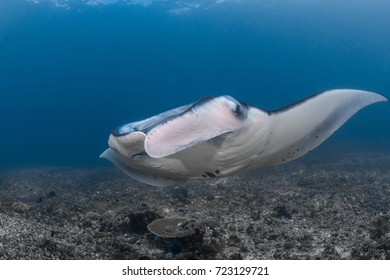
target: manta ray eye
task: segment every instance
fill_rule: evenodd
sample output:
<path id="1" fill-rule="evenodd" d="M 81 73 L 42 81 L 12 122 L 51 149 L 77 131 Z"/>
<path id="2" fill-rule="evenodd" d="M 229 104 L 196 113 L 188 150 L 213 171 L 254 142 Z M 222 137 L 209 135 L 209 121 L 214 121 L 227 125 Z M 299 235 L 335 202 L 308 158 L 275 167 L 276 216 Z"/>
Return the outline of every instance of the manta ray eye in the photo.
<path id="1" fill-rule="evenodd" d="M 234 114 L 236 115 L 240 115 L 241 111 L 241 109 L 239 105 L 237 104 L 234 110 L 233 111 Z"/>

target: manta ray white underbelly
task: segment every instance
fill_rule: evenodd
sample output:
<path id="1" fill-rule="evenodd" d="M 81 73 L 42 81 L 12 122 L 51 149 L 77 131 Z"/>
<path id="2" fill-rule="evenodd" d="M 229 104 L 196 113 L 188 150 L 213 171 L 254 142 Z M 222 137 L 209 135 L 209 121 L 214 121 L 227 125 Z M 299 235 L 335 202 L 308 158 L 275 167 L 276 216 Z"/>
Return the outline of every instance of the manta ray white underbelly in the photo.
<path id="1" fill-rule="evenodd" d="M 388 100 L 384 97 L 376 93 L 358 90 L 339 89 L 324 92 L 313 96 L 294 104 L 276 111 L 266 111 L 236 100 L 230 96 L 206 97 L 197 102 L 168 111 L 144 120 L 131 123 L 115 128 L 109 138 L 109 148 L 100 156 L 109 160 L 128 175 L 141 182 L 156 186 L 169 186 L 193 178 L 223 177 L 257 168 L 286 163 L 302 156 L 319 145 L 358 111 L 371 104 Z"/>

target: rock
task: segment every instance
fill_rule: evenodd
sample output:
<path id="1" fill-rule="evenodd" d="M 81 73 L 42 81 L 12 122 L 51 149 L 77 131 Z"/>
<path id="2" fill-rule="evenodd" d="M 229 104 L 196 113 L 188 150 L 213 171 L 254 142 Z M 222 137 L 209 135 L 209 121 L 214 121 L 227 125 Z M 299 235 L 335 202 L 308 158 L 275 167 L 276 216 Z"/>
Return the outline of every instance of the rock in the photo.
<path id="1" fill-rule="evenodd" d="M 229 258 L 231 260 L 243 260 L 243 259 L 242 255 L 238 253 L 236 253 L 232 254 Z"/>
<path id="2" fill-rule="evenodd" d="M 31 209 L 31 206 L 28 205 L 20 202 L 14 202 L 11 207 L 12 210 L 18 213 L 25 213 Z"/>
<path id="3" fill-rule="evenodd" d="M 286 217 L 284 218 L 290 219 L 292 218 L 292 214 L 291 213 L 286 207 L 287 206 L 278 206 L 275 208 L 276 212 L 276 216 L 279 218 Z"/>
<path id="4" fill-rule="evenodd" d="M 92 211 L 90 211 L 86 213 L 85 218 L 86 219 L 97 220 L 101 217 L 100 214 L 97 213 Z"/>
<path id="5" fill-rule="evenodd" d="M 86 228 L 91 228 L 95 229 L 99 227 L 99 221 L 101 218 L 100 214 L 97 213 L 92 211 L 90 211 L 85 214 L 84 218 L 82 218 L 82 226 Z"/>
<path id="6" fill-rule="evenodd" d="M 173 190 L 172 194 L 172 198 L 184 204 L 186 204 L 190 203 L 190 199 L 188 189 L 184 187 L 177 187 Z"/>
<path id="7" fill-rule="evenodd" d="M 47 196 L 47 198 L 52 198 L 57 196 L 56 192 L 52 190 L 52 191 L 49 192 Z"/>
<path id="8" fill-rule="evenodd" d="M 154 211 L 146 210 L 147 211 L 135 212 L 131 211 L 122 213 L 118 213 L 113 220 L 106 223 L 103 222 L 102 225 L 103 229 L 107 225 L 111 225 L 112 229 L 117 232 L 128 233 L 137 233 L 139 234 L 148 232 L 147 225 L 153 221 L 162 217 Z"/>
<path id="9" fill-rule="evenodd" d="M 237 235 L 234 234 L 230 236 L 228 240 L 228 245 L 231 246 L 235 246 L 242 241 L 240 239 Z"/>
<path id="10" fill-rule="evenodd" d="M 390 237 L 388 237 L 388 238 L 379 243 L 377 247 L 378 249 L 389 250 L 390 250 Z"/>
<path id="11" fill-rule="evenodd" d="M 286 241 L 284 244 L 284 249 L 289 250 L 290 250 L 295 247 L 295 245 L 293 241 Z"/>
<path id="12" fill-rule="evenodd" d="M 166 218 L 160 219 L 154 221 L 147 226 L 148 230 L 156 235 L 160 237 L 167 238 L 179 238 L 194 234 L 196 229 L 194 221 L 189 221 L 184 218 Z"/>

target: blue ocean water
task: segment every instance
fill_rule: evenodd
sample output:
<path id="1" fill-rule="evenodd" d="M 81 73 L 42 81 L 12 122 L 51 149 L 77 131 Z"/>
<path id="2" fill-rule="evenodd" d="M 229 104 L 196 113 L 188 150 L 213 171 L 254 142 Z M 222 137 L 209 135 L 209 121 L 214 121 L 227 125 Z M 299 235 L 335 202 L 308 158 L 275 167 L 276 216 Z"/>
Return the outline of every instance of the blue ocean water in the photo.
<path id="1" fill-rule="evenodd" d="M 96 166 L 107 163 L 97 158 L 107 146 L 108 136 L 113 127 L 150 116 L 175 107 L 193 102 L 207 95 L 217 96 L 227 94 L 253 105 L 268 109 L 276 109 L 322 91 L 335 88 L 356 88 L 374 91 L 390 97 L 390 1 L 384 0 L 224 0 L 171 1 L 155 0 L 0 0 L 0 125 L 1 167 L 56 165 L 83 166 Z M 356 115 L 329 140 L 332 144 L 364 142 L 367 148 L 389 153 L 390 129 L 390 104 L 379 104 L 365 109 Z"/>

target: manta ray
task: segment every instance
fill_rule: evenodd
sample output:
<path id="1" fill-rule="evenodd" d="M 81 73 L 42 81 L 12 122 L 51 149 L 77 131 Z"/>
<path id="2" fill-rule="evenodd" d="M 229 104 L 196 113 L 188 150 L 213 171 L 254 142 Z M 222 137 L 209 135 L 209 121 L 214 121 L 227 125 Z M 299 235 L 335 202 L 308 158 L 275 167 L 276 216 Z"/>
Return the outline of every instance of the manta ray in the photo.
<path id="1" fill-rule="evenodd" d="M 108 149 L 101 154 L 101 158 L 106 158 L 128 175 L 141 182 L 155 186 L 168 186 L 180 183 L 190 179 L 224 177 L 259 168 L 287 163 L 306 154 L 322 143 L 358 111 L 371 104 L 388 101 L 385 97 L 373 92 L 349 89 L 337 89 L 323 92 L 277 110 L 271 111 L 264 110 L 237 100 L 230 96 L 206 97 L 196 102 L 170 110 L 141 121 L 134 122 L 115 128 L 109 136 Z"/>

